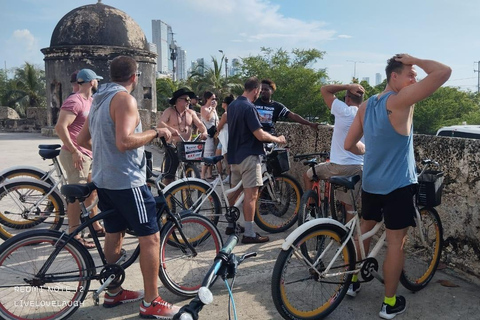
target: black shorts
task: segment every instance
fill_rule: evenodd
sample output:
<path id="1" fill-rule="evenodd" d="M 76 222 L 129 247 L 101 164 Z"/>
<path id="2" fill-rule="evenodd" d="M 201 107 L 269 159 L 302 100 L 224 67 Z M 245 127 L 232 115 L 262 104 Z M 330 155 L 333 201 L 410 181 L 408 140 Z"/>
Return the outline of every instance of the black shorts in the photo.
<path id="1" fill-rule="evenodd" d="M 171 148 L 173 152 L 165 152 L 165 156 L 164 169 L 165 176 L 163 176 L 167 179 L 175 179 L 176 172 L 180 163 L 180 161 L 178 157 L 177 151 L 175 148 L 167 146 L 167 148 Z"/>
<path id="2" fill-rule="evenodd" d="M 373 220 L 380 222 L 383 216 L 386 228 L 393 230 L 398 230 L 406 228 L 410 226 L 416 226 L 414 218 L 415 218 L 417 209 L 416 204 L 417 184 L 413 184 L 395 190 L 386 195 L 374 194 L 362 190 L 362 217 L 366 220 Z"/>
<path id="3" fill-rule="evenodd" d="M 99 200 L 98 206 L 101 211 L 113 209 L 117 212 L 115 214 L 104 219 L 104 225 L 106 232 L 113 233 L 122 232 L 128 228 L 135 231 L 137 236 L 147 236 L 155 233 L 159 231 L 156 211 L 156 205 L 155 200 L 147 186 L 143 186 L 132 189 L 116 190 L 103 189 L 101 188 L 97 189 Z"/>

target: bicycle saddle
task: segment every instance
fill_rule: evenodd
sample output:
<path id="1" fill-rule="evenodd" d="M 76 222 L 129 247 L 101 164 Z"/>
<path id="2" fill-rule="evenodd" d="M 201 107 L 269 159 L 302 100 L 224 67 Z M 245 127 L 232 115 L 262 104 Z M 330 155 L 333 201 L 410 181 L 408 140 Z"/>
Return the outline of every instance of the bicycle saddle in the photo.
<path id="1" fill-rule="evenodd" d="M 47 159 L 52 159 L 58 156 L 60 152 L 60 150 L 59 149 L 55 150 L 49 149 L 40 149 L 39 152 L 39 154 L 42 158 Z"/>
<path id="2" fill-rule="evenodd" d="M 77 199 L 81 202 L 85 201 L 85 200 L 91 193 L 93 191 L 97 189 L 96 185 L 92 182 L 85 184 L 71 184 L 65 185 L 61 187 L 61 193 L 66 197 L 68 202 L 72 203 L 76 201 Z"/>
<path id="3" fill-rule="evenodd" d="M 355 185 L 360 179 L 360 175 L 357 175 L 353 176 L 333 176 L 329 178 L 330 183 L 346 187 L 348 189 L 354 189 Z"/>
<path id="4" fill-rule="evenodd" d="M 42 149 L 50 149 L 52 150 L 60 148 L 62 146 L 59 144 L 41 144 L 37 146 L 39 147 L 37 148 Z"/>
<path id="5" fill-rule="evenodd" d="M 212 157 L 204 157 L 203 156 L 202 161 L 206 164 L 212 165 L 215 164 L 224 158 L 223 156 L 214 156 Z"/>

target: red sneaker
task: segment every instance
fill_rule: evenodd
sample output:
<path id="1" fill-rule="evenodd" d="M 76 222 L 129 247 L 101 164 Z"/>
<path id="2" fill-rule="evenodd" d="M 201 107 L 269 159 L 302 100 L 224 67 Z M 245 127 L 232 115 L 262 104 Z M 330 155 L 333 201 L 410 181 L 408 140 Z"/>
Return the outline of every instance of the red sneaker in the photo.
<path id="1" fill-rule="evenodd" d="M 119 292 L 116 296 L 111 296 L 107 293 L 105 293 L 103 306 L 107 308 L 110 308 L 115 307 L 121 304 L 141 300 L 144 296 L 144 292 L 142 291 L 136 291 L 124 290 L 123 288 L 123 290 Z"/>
<path id="2" fill-rule="evenodd" d="M 140 317 L 144 318 L 157 319 L 172 319 L 175 314 L 177 314 L 180 309 L 180 307 L 175 306 L 165 301 L 161 297 L 157 297 L 151 304 L 148 308 L 144 306 L 143 302 L 140 303 Z"/>

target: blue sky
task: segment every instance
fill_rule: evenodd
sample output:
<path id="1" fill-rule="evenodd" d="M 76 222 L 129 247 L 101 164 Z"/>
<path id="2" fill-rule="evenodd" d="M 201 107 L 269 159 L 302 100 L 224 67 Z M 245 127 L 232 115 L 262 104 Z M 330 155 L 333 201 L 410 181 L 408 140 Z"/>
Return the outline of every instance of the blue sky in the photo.
<path id="1" fill-rule="evenodd" d="M 477 63 L 480 59 L 480 0 L 404 0 L 399 2 L 374 0 L 353 1 L 295 0 L 130 0 L 103 0 L 102 2 L 126 12 L 137 22 L 151 42 L 151 19 L 160 19 L 171 25 L 178 44 L 187 51 L 188 61 L 203 57 L 209 60 L 212 55 L 220 57 L 219 49 L 223 50 L 229 59 L 258 54 L 262 46 L 290 50 L 294 48 L 315 48 L 325 52 L 325 56 L 314 67 L 327 69 L 330 79 L 346 83 L 352 79 L 356 60 L 356 77 L 370 77 L 370 84 L 374 85 L 376 72 L 381 73 L 383 80 L 386 60 L 397 53 L 405 52 L 420 58 L 437 60 L 452 67 L 453 73 L 447 84 L 466 90 L 476 91 L 478 82 Z M 98 1 L 60 0 L 0 0 L 0 67 L 18 67 L 27 61 L 43 67 L 43 56 L 39 50 L 49 46 L 52 33 L 58 21 L 71 10 L 82 5 L 93 4 Z M 420 78 L 425 73 L 419 72 Z"/>

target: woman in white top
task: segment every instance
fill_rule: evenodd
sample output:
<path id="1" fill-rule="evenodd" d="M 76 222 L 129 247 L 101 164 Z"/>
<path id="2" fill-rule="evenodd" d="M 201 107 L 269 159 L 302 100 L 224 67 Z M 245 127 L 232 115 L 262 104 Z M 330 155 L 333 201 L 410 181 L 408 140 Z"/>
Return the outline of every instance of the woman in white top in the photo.
<path id="1" fill-rule="evenodd" d="M 228 135 L 227 110 L 229 104 L 235 100 L 234 96 L 231 94 L 224 98 L 222 104 L 222 108 L 225 110 L 219 122 L 217 129 L 219 133 L 218 136 L 219 142 L 216 151 L 216 155 L 223 155 L 226 166 L 227 177 L 223 180 L 224 184 L 229 182 L 230 168 L 227 161 L 227 157 Z M 217 171 L 221 173 L 223 172 L 222 166 L 221 162 L 217 162 Z"/>
<path id="2" fill-rule="evenodd" d="M 209 91 L 206 91 L 203 96 L 204 105 L 201 108 L 201 119 L 207 129 L 209 135 L 205 143 L 204 153 L 204 157 L 209 157 L 214 156 L 215 152 L 215 142 L 214 137 L 215 131 L 213 127 L 218 125 L 219 119 L 216 109 L 217 103 L 217 99 L 215 94 Z M 207 168 L 208 166 L 202 165 L 201 174 L 201 179 L 211 179 L 212 177 L 211 167 L 208 167 L 208 176 L 205 176 Z"/>

